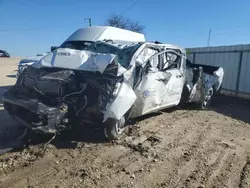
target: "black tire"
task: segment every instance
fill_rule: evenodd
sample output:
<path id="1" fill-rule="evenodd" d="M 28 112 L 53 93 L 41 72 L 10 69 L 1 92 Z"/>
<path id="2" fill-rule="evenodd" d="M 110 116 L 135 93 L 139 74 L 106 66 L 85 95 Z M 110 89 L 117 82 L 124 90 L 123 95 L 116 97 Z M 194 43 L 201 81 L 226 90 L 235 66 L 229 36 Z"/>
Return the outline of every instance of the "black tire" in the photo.
<path id="1" fill-rule="evenodd" d="M 178 105 L 184 107 L 182 106 L 186 106 L 185 105 L 188 101 L 188 100 L 190 93 L 188 89 L 186 83 L 183 87 L 183 88 L 180 101 Z"/>
<path id="2" fill-rule="evenodd" d="M 121 120 L 117 120 L 110 118 L 105 122 L 104 129 L 104 133 L 105 137 L 109 140 L 115 140 L 119 138 L 124 132 L 126 130 L 125 125 L 125 118 L 123 117 L 122 116 Z"/>
<path id="3" fill-rule="evenodd" d="M 202 109 L 206 109 L 211 105 L 211 101 L 214 94 L 214 89 L 212 88 L 210 88 L 207 92 L 205 96 L 204 97 L 204 98 L 201 103 L 201 107 Z"/>

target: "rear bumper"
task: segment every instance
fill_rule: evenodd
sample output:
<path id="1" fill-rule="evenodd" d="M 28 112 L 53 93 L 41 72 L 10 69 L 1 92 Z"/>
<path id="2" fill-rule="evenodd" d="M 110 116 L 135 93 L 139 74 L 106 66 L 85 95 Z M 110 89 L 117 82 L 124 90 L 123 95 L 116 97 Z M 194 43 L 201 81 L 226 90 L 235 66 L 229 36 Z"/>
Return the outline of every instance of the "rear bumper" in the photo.
<path id="1" fill-rule="evenodd" d="M 51 107 L 39 102 L 38 100 L 34 99 L 30 99 L 23 97 L 19 97 L 11 93 L 11 89 L 6 91 L 3 95 L 3 102 L 5 110 L 8 111 L 11 116 L 16 119 L 20 122 L 33 130 L 40 132 L 51 133 L 55 133 L 60 131 L 64 129 L 67 122 L 68 121 L 66 117 L 67 112 L 68 108 L 66 104 L 62 104 L 58 106 Z"/>

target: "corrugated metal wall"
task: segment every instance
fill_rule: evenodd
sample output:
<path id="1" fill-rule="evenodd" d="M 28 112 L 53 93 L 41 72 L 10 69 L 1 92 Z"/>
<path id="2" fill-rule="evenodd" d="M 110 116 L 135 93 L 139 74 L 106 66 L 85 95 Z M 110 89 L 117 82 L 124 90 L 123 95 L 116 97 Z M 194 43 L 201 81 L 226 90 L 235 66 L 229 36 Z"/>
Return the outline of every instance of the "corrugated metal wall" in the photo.
<path id="1" fill-rule="evenodd" d="M 187 49 L 187 57 L 192 63 L 196 63 L 208 65 L 220 66 L 224 68 L 225 73 L 223 82 L 222 87 L 222 91 L 223 93 L 232 95 L 246 98 L 250 98 L 250 45 L 235 45 L 231 46 L 225 46 L 211 47 L 191 48 Z"/>

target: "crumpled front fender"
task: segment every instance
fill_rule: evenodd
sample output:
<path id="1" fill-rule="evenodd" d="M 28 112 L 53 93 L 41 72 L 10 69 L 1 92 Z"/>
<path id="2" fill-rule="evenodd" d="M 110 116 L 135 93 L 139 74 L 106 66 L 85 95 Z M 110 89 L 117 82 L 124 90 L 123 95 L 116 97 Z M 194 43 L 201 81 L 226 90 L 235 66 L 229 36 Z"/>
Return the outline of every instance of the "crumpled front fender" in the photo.
<path id="1" fill-rule="evenodd" d="M 117 93 L 117 95 L 115 99 L 112 103 L 107 105 L 106 110 L 104 113 L 103 123 L 104 122 L 109 118 L 112 118 L 118 120 L 120 120 L 129 109 L 131 108 L 135 101 L 137 97 L 129 83 L 125 81 L 126 82 L 121 83 Z"/>

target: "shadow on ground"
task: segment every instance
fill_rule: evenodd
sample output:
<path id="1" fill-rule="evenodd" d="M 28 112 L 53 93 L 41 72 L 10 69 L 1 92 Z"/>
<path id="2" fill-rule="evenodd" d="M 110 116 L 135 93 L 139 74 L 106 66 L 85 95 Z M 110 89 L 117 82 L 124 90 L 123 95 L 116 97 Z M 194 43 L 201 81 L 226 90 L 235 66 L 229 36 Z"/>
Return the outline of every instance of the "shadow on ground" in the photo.
<path id="1" fill-rule="evenodd" d="M 59 134 L 57 134 L 55 138 L 49 143 L 53 145 L 57 148 L 60 149 L 76 148 L 79 142 L 86 143 L 102 143 L 107 142 L 107 141 L 104 136 L 103 130 L 101 127 L 103 125 L 99 125 L 100 127 L 90 125 L 75 125 L 72 129 L 63 131 Z M 53 134 L 41 134 L 30 131 L 29 130 L 23 140 L 24 144 L 27 145 L 35 145 L 47 143 L 49 141 L 53 138 Z"/>
<path id="2" fill-rule="evenodd" d="M 217 95 L 213 97 L 211 104 L 212 105 L 205 110 L 207 110 L 216 112 L 232 118 L 250 124 L 250 100 L 235 98 L 237 97 L 233 97 L 222 95 Z M 201 110 L 198 104 L 185 104 L 184 105 L 168 109 L 164 110 L 164 112 L 171 112 L 179 108 L 179 109 L 194 110 Z"/>
<path id="3" fill-rule="evenodd" d="M 232 97 L 221 95 L 217 96 L 216 96 L 212 102 L 210 111 L 211 110 L 212 110 L 227 116 L 244 122 L 250 124 L 250 101 L 233 97 Z"/>
<path id="4" fill-rule="evenodd" d="M 213 111 L 224 115 L 243 122 L 250 124 L 250 100 L 242 99 L 234 97 L 232 97 L 224 95 L 217 95 L 213 97 L 211 104 L 211 106 L 206 109 L 202 109 L 204 110 Z M 178 106 L 162 110 L 162 112 L 170 113 L 174 111 L 179 109 L 190 110 L 202 110 L 200 107 L 199 104 L 192 103 L 194 104 L 186 103 L 188 104 L 183 104 Z"/>
<path id="5" fill-rule="evenodd" d="M 25 133 L 25 128 L 22 126 L 17 122 L 11 118 L 8 114 L 1 106 L 1 103 L 0 105 L 0 154 L 4 153 L 13 149 L 14 148 L 21 147 L 22 145 L 22 138 Z"/>
<path id="6" fill-rule="evenodd" d="M 2 109 L 0 112 L 0 155 L 11 150 L 16 149 L 12 151 L 18 151 L 30 145 L 34 145 L 45 144 L 51 140 L 54 135 L 50 134 L 36 133 L 30 130 L 25 127 L 8 115 L 8 113 Z M 98 125 L 84 125 L 78 124 L 80 125 L 75 125 L 71 129 L 63 131 L 54 138 L 50 143 L 51 144 L 60 149 L 72 148 L 76 148 L 79 142 L 88 143 L 103 143 L 107 141 L 104 136 L 102 125 L 96 126 Z M 25 131 L 27 131 L 25 135 Z"/>

